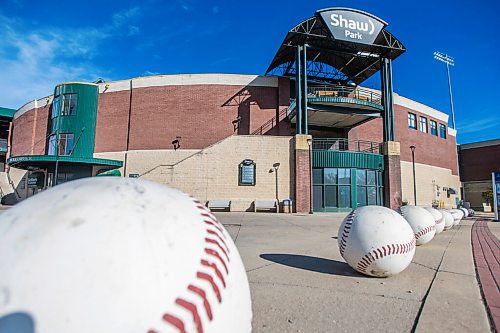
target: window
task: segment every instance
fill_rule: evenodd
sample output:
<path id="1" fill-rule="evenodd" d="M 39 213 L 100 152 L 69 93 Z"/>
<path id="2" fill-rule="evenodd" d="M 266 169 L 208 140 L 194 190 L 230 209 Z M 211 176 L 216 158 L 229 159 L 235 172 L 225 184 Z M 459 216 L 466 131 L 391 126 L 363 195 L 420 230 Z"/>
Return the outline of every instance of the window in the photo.
<path id="1" fill-rule="evenodd" d="M 78 95 L 75 93 L 68 93 L 63 95 L 61 109 L 61 113 L 59 113 L 63 116 L 71 115 L 75 115 L 76 113 L 77 103 L 77 99 Z"/>
<path id="2" fill-rule="evenodd" d="M 382 172 L 377 170 L 373 170 L 357 169 L 356 173 L 357 197 L 357 207 L 369 205 L 383 205 L 383 193 Z"/>
<path id="3" fill-rule="evenodd" d="M 422 116 L 420 116 L 420 129 L 422 133 L 427 133 L 428 131 L 427 120 L 428 119 Z"/>
<path id="4" fill-rule="evenodd" d="M 313 169 L 313 209 L 334 208 L 351 208 L 351 169 L 339 168 L 326 168 Z"/>
<path id="5" fill-rule="evenodd" d="M 439 130 L 441 139 L 442 138 L 446 138 L 446 126 L 443 124 L 439 124 Z"/>
<path id="6" fill-rule="evenodd" d="M 416 115 L 412 113 L 408 113 L 408 127 L 413 129 L 417 129 L 416 119 Z"/>
<path id="7" fill-rule="evenodd" d="M 58 116 L 59 116 L 60 108 L 60 96 L 56 96 L 53 101 L 52 106 L 52 113 L 51 117 L 54 118 Z"/>
<path id="8" fill-rule="evenodd" d="M 51 117 L 54 118 L 60 116 L 58 115 L 65 116 L 72 115 L 76 115 L 77 103 L 78 95 L 75 93 L 67 93 L 65 94 L 56 96 L 53 101 L 52 106 L 52 113 Z"/>
<path id="9" fill-rule="evenodd" d="M 71 173 L 58 173 L 58 177 L 57 184 L 59 185 L 64 183 L 75 179 L 75 174 Z"/>
<path id="10" fill-rule="evenodd" d="M 59 135 L 59 145 L 57 145 L 57 136 L 58 135 L 54 134 L 49 137 L 48 155 L 56 155 L 57 150 L 57 146 L 59 146 L 58 153 L 57 155 L 64 156 L 71 155 L 72 151 L 74 147 L 74 134 L 70 133 L 64 133 Z"/>
<path id="11" fill-rule="evenodd" d="M 432 120 L 430 120 L 430 131 L 432 135 L 436 136 L 438 135 L 437 130 L 437 122 Z"/>

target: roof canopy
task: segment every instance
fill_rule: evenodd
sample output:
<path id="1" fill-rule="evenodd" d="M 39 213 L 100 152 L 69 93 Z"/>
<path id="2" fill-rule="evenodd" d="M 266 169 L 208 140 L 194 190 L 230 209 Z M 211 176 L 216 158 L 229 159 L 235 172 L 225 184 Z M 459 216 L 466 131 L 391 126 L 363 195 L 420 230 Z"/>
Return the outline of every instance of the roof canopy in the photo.
<path id="1" fill-rule="evenodd" d="M 313 81 L 328 82 L 340 82 L 344 83 L 353 82 L 358 85 L 381 69 L 380 58 L 394 59 L 406 51 L 402 43 L 386 30 L 387 23 L 375 16 L 361 11 L 345 8 L 330 8 L 317 11 L 314 16 L 300 23 L 289 31 L 265 74 L 285 76 L 295 76 L 295 54 L 297 45 L 308 45 L 307 52 L 308 79 Z"/>
<path id="2" fill-rule="evenodd" d="M 118 168 L 123 166 L 123 162 L 117 160 L 94 158 L 84 158 L 62 155 L 63 156 L 47 155 L 23 155 L 9 158 L 6 162 L 12 166 L 20 169 L 31 170 L 35 170 L 55 165 L 56 160 L 58 160 L 60 165 L 70 165 L 78 164 L 82 165 L 114 167 Z"/>
<path id="3" fill-rule="evenodd" d="M 14 114 L 16 110 L 8 108 L 0 107 L 0 117 L 2 117 L 9 118 L 10 120 L 12 119 Z"/>

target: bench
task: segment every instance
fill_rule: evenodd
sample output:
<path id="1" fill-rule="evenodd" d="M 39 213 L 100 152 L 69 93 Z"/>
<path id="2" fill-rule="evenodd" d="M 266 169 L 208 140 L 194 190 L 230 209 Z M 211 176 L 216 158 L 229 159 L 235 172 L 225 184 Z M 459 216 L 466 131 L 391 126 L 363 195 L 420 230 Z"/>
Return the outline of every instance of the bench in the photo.
<path id="1" fill-rule="evenodd" d="M 212 199 L 214 200 L 209 200 L 207 206 L 211 209 L 226 209 L 229 211 L 231 211 L 230 207 L 231 203 L 231 200 L 225 199 Z"/>
<path id="2" fill-rule="evenodd" d="M 279 207 L 278 203 L 276 199 L 272 199 L 274 200 L 255 200 L 254 203 L 254 212 L 257 212 L 257 210 L 276 210 L 276 213 L 280 212 L 279 211 Z"/>

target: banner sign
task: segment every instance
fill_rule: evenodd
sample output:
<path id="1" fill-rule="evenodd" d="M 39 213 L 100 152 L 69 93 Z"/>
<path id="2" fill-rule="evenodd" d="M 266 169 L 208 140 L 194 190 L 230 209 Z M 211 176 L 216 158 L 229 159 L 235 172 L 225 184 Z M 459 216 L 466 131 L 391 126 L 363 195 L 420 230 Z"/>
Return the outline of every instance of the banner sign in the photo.
<path id="1" fill-rule="evenodd" d="M 500 172 L 492 172 L 492 182 L 493 196 L 494 206 L 495 220 L 499 222 L 499 218 L 500 198 Z"/>
<path id="2" fill-rule="evenodd" d="M 44 188 L 45 176 L 43 173 L 32 173 L 32 174 L 28 176 L 27 181 L 28 188 Z"/>
<path id="3" fill-rule="evenodd" d="M 370 45 L 372 45 L 382 30 L 387 24 L 376 17 L 369 14 L 351 9 L 341 8 L 343 9 L 332 9 L 319 12 L 319 13 L 335 39 Z"/>

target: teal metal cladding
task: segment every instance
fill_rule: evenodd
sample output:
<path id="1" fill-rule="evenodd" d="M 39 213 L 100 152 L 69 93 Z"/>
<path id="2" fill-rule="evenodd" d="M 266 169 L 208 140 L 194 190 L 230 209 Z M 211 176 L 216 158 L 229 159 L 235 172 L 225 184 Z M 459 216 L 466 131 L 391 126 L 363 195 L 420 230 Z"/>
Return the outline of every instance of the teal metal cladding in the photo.
<path id="1" fill-rule="evenodd" d="M 95 138 L 95 134 L 98 100 L 98 86 L 94 84 L 84 83 L 66 83 L 56 86 L 54 93 L 54 98 L 61 97 L 65 94 L 77 94 L 76 114 L 68 115 L 59 115 L 52 118 L 51 129 L 51 133 L 55 134 L 57 131 L 62 134 L 66 133 L 70 133 L 74 134 L 74 147 L 71 156 L 77 158 L 84 158 L 89 159 L 93 158 Z"/>
<path id="2" fill-rule="evenodd" d="M 313 150 L 312 153 L 313 157 L 312 162 L 314 168 L 326 168 L 330 167 L 349 168 L 365 169 L 384 170 L 384 162 L 383 155 L 370 153 L 346 151 L 326 150 Z"/>

